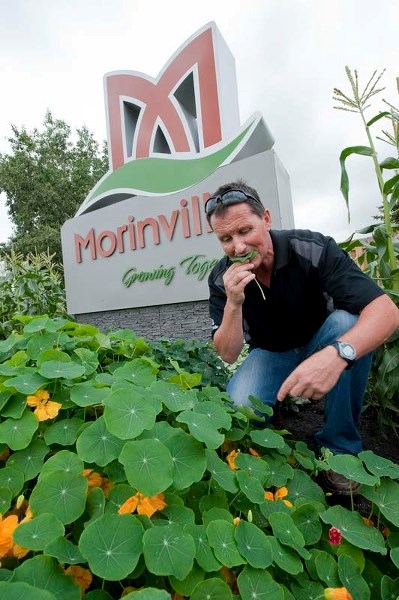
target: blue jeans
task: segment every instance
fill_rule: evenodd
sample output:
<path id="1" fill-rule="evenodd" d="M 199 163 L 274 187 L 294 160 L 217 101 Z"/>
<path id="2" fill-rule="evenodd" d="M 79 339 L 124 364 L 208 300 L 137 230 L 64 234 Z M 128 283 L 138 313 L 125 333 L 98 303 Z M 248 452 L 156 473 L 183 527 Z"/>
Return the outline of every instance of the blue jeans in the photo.
<path id="1" fill-rule="evenodd" d="M 338 338 L 352 327 L 356 322 L 358 317 L 342 310 L 336 310 L 330 315 L 306 346 L 283 352 L 272 352 L 258 348 L 252 349 L 248 356 L 229 381 L 227 389 L 235 405 L 250 405 L 248 398 L 251 395 L 258 397 L 266 404 L 272 407 L 276 404 L 278 391 L 283 382 L 300 363 Z M 362 442 L 357 427 L 359 421 L 373 352 L 357 360 L 352 369 L 343 371 L 337 383 L 325 397 L 324 423 L 322 428 L 315 436 L 318 446 L 328 448 L 335 454 L 346 453 L 356 455 L 362 450 Z"/>

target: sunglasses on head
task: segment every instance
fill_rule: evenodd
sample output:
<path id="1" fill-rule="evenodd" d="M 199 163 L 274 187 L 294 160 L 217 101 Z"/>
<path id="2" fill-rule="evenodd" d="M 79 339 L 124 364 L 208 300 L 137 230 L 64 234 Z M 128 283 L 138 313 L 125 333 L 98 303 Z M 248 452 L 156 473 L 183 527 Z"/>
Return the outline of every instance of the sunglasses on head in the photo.
<path id="1" fill-rule="evenodd" d="M 210 215 L 216 208 L 219 203 L 225 206 L 228 206 L 244 202 L 250 199 L 261 205 L 261 203 L 258 199 L 251 195 L 241 190 L 236 189 L 226 191 L 221 194 L 211 197 L 206 201 L 205 206 L 205 211 L 206 215 Z"/>

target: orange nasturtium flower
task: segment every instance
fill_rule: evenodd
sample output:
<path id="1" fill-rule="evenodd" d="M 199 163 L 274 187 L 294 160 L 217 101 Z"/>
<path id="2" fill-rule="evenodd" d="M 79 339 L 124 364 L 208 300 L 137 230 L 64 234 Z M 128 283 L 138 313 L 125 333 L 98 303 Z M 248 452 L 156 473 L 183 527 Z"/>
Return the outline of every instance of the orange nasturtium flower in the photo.
<path id="1" fill-rule="evenodd" d="M 294 505 L 288 500 L 284 499 L 288 494 L 288 489 L 285 487 L 280 487 L 273 495 L 273 493 L 269 491 L 265 491 L 264 496 L 266 500 L 276 501 L 278 500 L 282 500 L 286 506 L 291 507 Z"/>
<path id="2" fill-rule="evenodd" d="M 10 515 L 0 521 L 0 558 L 8 556 L 13 556 L 17 558 L 23 558 L 29 551 L 29 550 L 13 543 L 13 534 L 18 524 L 18 515 Z"/>
<path id="3" fill-rule="evenodd" d="M 106 497 L 113 486 L 112 482 L 110 482 L 108 478 L 103 476 L 99 473 L 90 468 L 83 470 L 82 475 L 86 477 L 88 481 L 89 491 L 94 488 L 98 487 L 102 489 Z"/>
<path id="4" fill-rule="evenodd" d="M 35 395 L 31 395 L 27 397 L 27 404 L 31 407 L 35 407 L 34 413 L 38 421 L 43 421 L 55 418 L 58 414 L 59 411 L 62 406 L 60 403 L 51 401 L 50 396 L 47 390 L 42 389 L 37 391 Z"/>
<path id="5" fill-rule="evenodd" d="M 127 499 L 120 507 L 118 511 L 119 514 L 128 514 L 137 511 L 138 514 L 146 515 L 150 517 L 159 510 L 161 510 L 167 506 L 164 500 L 164 494 L 162 493 L 152 497 L 146 497 L 138 491 L 135 495 Z"/>
<path id="6" fill-rule="evenodd" d="M 250 447 L 249 446 L 248 450 L 251 455 L 255 456 L 260 458 L 260 455 L 258 451 Z"/>
<path id="7" fill-rule="evenodd" d="M 236 464 L 235 465 L 235 460 L 239 454 L 241 452 L 238 450 L 233 450 L 227 455 L 226 460 L 230 469 L 233 470 L 237 470 L 238 468 Z"/>
<path id="8" fill-rule="evenodd" d="M 345 587 L 340 587 L 342 588 L 328 588 L 324 589 L 324 594 L 325 600 L 352 600 L 352 596 Z"/>
<path id="9" fill-rule="evenodd" d="M 83 594 L 90 587 L 93 578 L 92 574 L 89 570 L 82 567 L 78 565 L 72 565 L 65 569 L 65 574 L 71 576 L 73 579 L 79 586 Z"/>

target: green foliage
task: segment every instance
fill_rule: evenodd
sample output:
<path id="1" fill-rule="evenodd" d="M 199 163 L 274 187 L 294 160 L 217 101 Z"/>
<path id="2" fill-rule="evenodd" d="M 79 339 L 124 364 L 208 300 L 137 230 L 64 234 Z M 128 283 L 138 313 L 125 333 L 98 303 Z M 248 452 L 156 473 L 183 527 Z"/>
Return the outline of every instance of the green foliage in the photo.
<path id="1" fill-rule="evenodd" d="M 399 110 L 384 100 L 389 110 L 381 111 L 371 119 L 367 119 L 365 114 L 370 105 L 370 100 L 385 89 L 379 87 L 384 71 L 378 75 L 375 71 L 364 89 L 360 90 L 357 70 L 353 72 L 346 66 L 346 73 L 350 83 L 352 96 L 334 88 L 334 100 L 339 104 L 335 108 L 359 114 L 362 120 L 369 145 L 345 148 L 341 153 L 340 159 L 341 169 L 341 190 L 349 211 L 349 179 L 346 167 L 346 159 L 353 154 L 371 157 L 381 196 L 380 222 L 375 223 L 354 233 L 348 240 L 340 245 L 348 252 L 360 247 L 362 251 L 358 261 L 365 271 L 378 283 L 397 305 L 399 305 Z M 380 425 L 390 424 L 394 429 L 398 422 L 396 416 L 399 412 L 399 336 L 397 332 L 375 353 L 370 380 L 368 401 L 379 406 Z M 382 137 L 376 135 L 375 139 L 383 140 L 394 149 L 396 156 L 390 156 L 379 162 L 374 140 L 371 129 L 376 123 L 380 124 L 382 120 L 390 123 L 391 131 L 382 130 Z M 354 239 L 356 234 L 368 235 L 366 238 Z M 389 177 L 383 177 L 388 171 Z M 399 93 L 399 77 L 397 83 Z"/>
<path id="2" fill-rule="evenodd" d="M 66 315 L 65 293 L 59 266 L 53 262 L 53 257 L 47 253 L 25 255 L 16 253 L 12 247 L 10 253 L 3 252 L 1 258 L 2 272 L 0 276 L 0 339 L 7 337 L 16 325 L 13 319 L 14 315 L 35 315 L 50 314 L 54 316 Z"/>
<path id="3" fill-rule="evenodd" d="M 4 597 L 79 599 L 82 594 L 72 569 L 81 569 L 76 576 L 87 581 L 85 597 L 90 600 L 129 598 L 168 599 L 298 598 L 323 597 L 325 587 L 347 587 L 354 600 L 376 597 L 387 598 L 396 590 L 399 553 L 398 465 L 367 450 L 357 457 L 328 455 L 321 461 L 302 442 L 293 441 L 287 431 L 252 428 L 253 411 L 232 406 L 222 384 L 223 364 L 213 354 L 208 366 L 217 373 L 201 379 L 212 350 L 194 342 L 158 342 L 152 346 L 128 329 L 102 334 L 97 328 L 60 317 L 21 317 L 22 329 L 0 342 L 0 443 L 1 447 L 0 502 L 3 518 L 0 524 L 0 588 Z M 371 528 L 356 511 L 339 506 L 328 507 L 327 499 L 317 482 L 318 471 L 330 468 L 361 484 L 361 493 L 370 503 Z M 329 542 L 329 528 L 340 528 L 343 540 L 339 546 Z M 7 518 L 18 520 L 11 539 L 1 529 Z M 28 504 L 33 518 L 26 513 Z"/>
<path id="4" fill-rule="evenodd" d="M 6 194 L 6 204 L 15 230 L 10 240 L 17 252 L 25 254 L 40 252 L 48 252 L 55 255 L 57 262 L 62 262 L 60 231 L 61 227 L 66 220 L 72 217 L 91 189 L 105 173 L 108 169 L 106 146 L 99 150 L 99 145 L 85 126 L 75 130 L 73 137 L 71 127 L 61 120 L 54 119 L 51 113 L 46 112 L 42 130 L 27 131 L 25 127 L 11 126 L 12 135 L 8 140 L 12 149 L 9 154 L 0 154 L 0 190 Z"/>

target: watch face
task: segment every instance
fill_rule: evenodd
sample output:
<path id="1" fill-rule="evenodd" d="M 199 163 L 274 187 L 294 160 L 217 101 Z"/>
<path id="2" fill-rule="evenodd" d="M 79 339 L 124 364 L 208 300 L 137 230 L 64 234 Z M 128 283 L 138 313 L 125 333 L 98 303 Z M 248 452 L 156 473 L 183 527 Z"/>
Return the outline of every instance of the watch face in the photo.
<path id="1" fill-rule="evenodd" d="M 340 348 L 342 356 L 350 360 L 355 360 L 356 356 L 356 353 L 354 349 L 350 344 L 346 343 L 340 343 Z"/>

